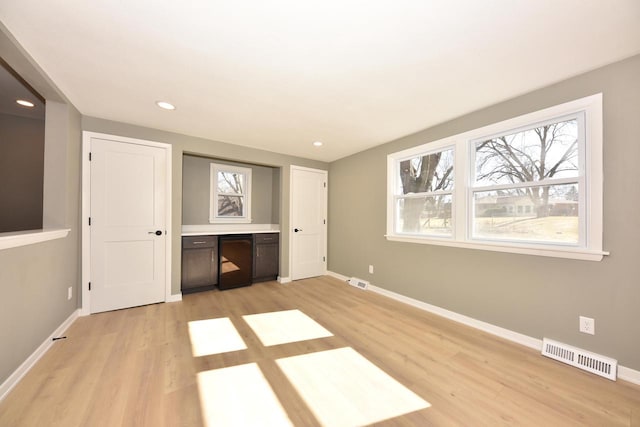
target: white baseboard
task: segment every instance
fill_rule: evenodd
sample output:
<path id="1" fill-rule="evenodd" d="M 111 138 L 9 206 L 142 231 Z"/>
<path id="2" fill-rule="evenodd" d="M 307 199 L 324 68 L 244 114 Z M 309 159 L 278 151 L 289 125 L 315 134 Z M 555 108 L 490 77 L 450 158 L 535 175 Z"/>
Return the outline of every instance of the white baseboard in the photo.
<path id="1" fill-rule="evenodd" d="M 48 350 L 54 343 L 53 338 L 61 336 L 78 317 L 80 313 L 80 309 L 77 309 L 47 338 L 0 386 L 0 401 L 2 401 L 9 393 L 29 371 Z"/>
<path id="2" fill-rule="evenodd" d="M 640 371 L 618 365 L 617 378 L 636 384 L 640 385 Z"/>
<path id="3" fill-rule="evenodd" d="M 389 291 L 385 289 L 370 285 L 369 289 L 374 292 L 423 310 L 457 322 L 509 340 L 534 349 L 541 351 L 542 347 L 542 340 L 527 336 L 495 325 L 472 318 L 449 310 Z"/>
<path id="4" fill-rule="evenodd" d="M 542 340 L 522 334 L 485 322 L 430 304 L 369 284 L 368 290 L 423 310 L 494 335 L 539 351 L 542 351 Z M 636 384 L 640 385 L 640 371 L 618 365 L 618 369 L 617 378 Z M 328 270 L 327 275 L 331 276 L 340 280 L 345 281 L 349 278 L 342 275 Z"/>
<path id="5" fill-rule="evenodd" d="M 167 297 L 165 302 L 168 303 L 173 302 L 177 302 L 182 301 L 182 294 L 181 292 L 177 294 L 172 294 Z"/>
<path id="6" fill-rule="evenodd" d="M 280 284 L 284 284 L 289 283 L 292 281 L 290 277 L 284 277 L 278 276 L 277 280 Z"/>
<path id="7" fill-rule="evenodd" d="M 331 276 L 335 278 L 346 282 L 348 279 L 349 278 L 338 273 L 330 271 L 327 271 L 327 275 Z"/>

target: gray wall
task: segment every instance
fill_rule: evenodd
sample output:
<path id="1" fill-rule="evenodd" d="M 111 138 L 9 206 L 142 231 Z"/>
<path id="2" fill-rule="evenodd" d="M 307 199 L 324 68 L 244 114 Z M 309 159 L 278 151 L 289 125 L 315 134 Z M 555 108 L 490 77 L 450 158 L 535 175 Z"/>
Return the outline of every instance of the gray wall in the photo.
<path id="1" fill-rule="evenodd" d="M 0 207 L 0 232 L 36 229 L 42 228 L 43 198 L 44 144 L 45 125 L 43 120 L 36 119 L 0 113 Z"/>
<path id="2" fill-rule="evenodd" d="M 209 224 L 210 196 L 210 163 L 226 164 L 248 168 L 252 169 L 251 196 L 251 211 L 252 223 L 259 224 L 279 224 L 279 216 L 273 216 L 274 212 L 280 212 L 272 206 L 279 204 L 279 178 L 279 169 L 275 168 L 228 161 L 198 156 L 184 155 L 183 160 L 183 183 L 182 187 L 183 197 L 182 222 L 186 225 L 198 225 Z"/>
<path id="3" fill-rule="evenodd" d="M 329 221 L 329 269 L 340 274 L 368 279 L 375 285 L 455 312 L 537 338 L 548 337 L 616 358 L 624 366 L 640 371 L 640 322 L 636 321 L 640 300 L 640 227 L 637 213 L 640 208 L 640 193 L 636 188 L 640 155 L 640 55 L 476 112 L 330 164 Z M 391 153 L 599 92 L 604 94 L 604 249 L 612 253 L 600 262 L 581 261 L 417 244 L 386 241 L 386 156 Z M 596 318 L 595 336 L 578 333 L 578 315 Z M 368 274 L 368 264 L 374 264 L 375 274 Z"/>
<path id="4" fill-rule="evenodd" d="M 271 216 L 273 224 L 279 224 L 280 218 L 280 202 L 282 198 L 281 168 L 272 168 L 272 182 L 271 186 L 272 190 L 272 206 Z"/>
<path id="5" fill-rule="evenodd" d="M 281 173 L 279 206 L 281 235 L 280 244 L 280 272 L 283 277 L 289 276 L 289 196 L 290 165 L 293 165 L 328 170 L 329 165 L 323 162 L 300 158 L 226 143 L 118 122 L 83 116 L 82 121 L 83 130 L 167 143 L 172 144 L 172 293 L 176 294 L 180 292 L 181 251 L 182 202 L 183 198 L 182 189 L 182 164 L 183 154 L 196 155 L 204 157 L 211 157 L 229 161 L 239 161 L 246 163 L 280 168 Z"/>
<path id="6" fill-rule="evenodd" d="M 58 326 L 74 312 L 78 305 L 79 285 L 79 230 L 78 223 L 80 180 L 80 149 L 81 145 L 80 116 L 12 38 L 0 22 L 0 55 L 47 100 L 47 117 L 45 140 L 43 215 L 45 227 L 64 227 L 72 229 L 66 238 L 9 249 L 0 250 L 0 344 L 0 384 L 16 370 Z M 67 300 L 67 290 L 69 286 L 73 287 L 74 298 Z"/>

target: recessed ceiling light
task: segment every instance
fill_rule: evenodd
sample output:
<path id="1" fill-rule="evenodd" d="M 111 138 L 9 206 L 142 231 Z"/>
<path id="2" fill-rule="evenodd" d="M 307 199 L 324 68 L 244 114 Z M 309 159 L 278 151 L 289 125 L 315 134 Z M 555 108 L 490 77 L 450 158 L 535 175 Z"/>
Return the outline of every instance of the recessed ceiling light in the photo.
<path id="1" fill-rule="evenodd" d="M 319 141 L 316 141 L 312 143 L 314 146 L 319 147 L 323 145 L 323 142 Z"/>
<path id="2" fill-rule="evenodd" d="M 164 101 L 156 101 L 156 105 L 161 108 L 167 110 L 175 110 L 176 108 L 174 105 L 168 102 Z"/>
<path id="3" fill-rule="evenodd" d="M 25 107 L 32 108 L 36 105 L 35 104 L 27 100 L 19 99 L 15 101 L 18 104 Z"/>

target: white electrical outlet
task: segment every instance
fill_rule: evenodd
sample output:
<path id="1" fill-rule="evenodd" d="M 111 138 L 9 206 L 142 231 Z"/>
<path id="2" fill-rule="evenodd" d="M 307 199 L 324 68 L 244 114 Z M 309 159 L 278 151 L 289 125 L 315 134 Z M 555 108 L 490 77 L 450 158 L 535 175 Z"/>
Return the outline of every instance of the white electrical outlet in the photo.
<path id="1" fill-rule="evenodd" d="M 72 287 L 68 287 L 68 294 L 67 296 L 68 300 L 71 300 L 73 292 L 73 288 Z"/>
<path id="2" fill-rule="evenodd" d="M 374 269 L 373 265 L 369 265 L 369 273 L 372 274 L 374 273 Z"/>
<path id="3" fill-rule="evenodd" d="M 588 334 L 595 335 L 595 320 L 592 318 L 585 317 L 583 316 L 579 316 L 579 328 L 580 332 Z"/>

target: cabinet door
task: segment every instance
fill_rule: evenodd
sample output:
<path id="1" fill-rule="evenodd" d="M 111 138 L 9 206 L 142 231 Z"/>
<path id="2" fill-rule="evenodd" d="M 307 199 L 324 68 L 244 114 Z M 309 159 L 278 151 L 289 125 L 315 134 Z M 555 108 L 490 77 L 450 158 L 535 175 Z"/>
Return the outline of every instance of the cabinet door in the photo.
<path id="1" fill-rule="evenodd" d="M 216 248 L 210 248 L 187 249 L 183 249 L 182 270 L 182 288 L 184 289 L 203 286 L 214 285 L 217 283 L 217 253 Z"/>
<path id="2" fill-rule="evenodd" d="M 254 278 L 276 278 L 279 272 L 279 246 L 276 242 L 275 244 L 262 244 L 256 245 Z"/>

